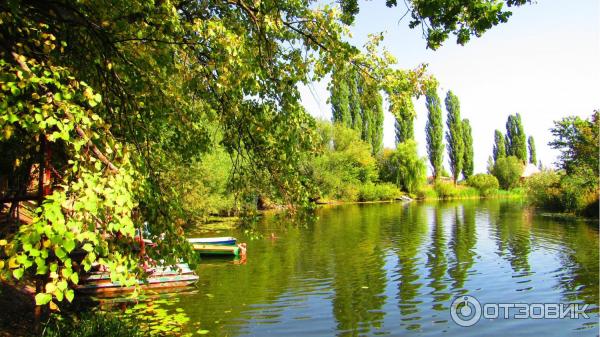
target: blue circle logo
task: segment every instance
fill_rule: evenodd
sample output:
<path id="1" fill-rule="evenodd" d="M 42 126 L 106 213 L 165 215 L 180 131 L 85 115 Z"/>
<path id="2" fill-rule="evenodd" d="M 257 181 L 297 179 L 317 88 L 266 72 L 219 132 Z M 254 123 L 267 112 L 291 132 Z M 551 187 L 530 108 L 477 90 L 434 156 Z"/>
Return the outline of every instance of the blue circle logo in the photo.
<path id="1" fill-rule="evenodd" d="M 465 296 L 460 296 L 454 299 L 452 303 L 450 308 L 452 320 L 457 324 L 464 327 L 468 327 L 474 325 L 480 320 L 482 312 L 481 304 L 477 299 L 472 296 L 467 295 Z"/>

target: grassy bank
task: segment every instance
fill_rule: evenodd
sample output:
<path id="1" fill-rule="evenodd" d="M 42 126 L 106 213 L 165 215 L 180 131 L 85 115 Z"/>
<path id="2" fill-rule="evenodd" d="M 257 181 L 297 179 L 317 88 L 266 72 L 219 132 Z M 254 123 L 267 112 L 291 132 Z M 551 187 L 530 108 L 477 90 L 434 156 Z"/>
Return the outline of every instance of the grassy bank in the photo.
<path id="1" fill-rule="evenodd" d="M 455 186 L 451 183 L 431 184 L 422 187 L 417 193 L 416 198 L 420 200 L 456 200 L 490 198 L 522 198 L 526 197 L 524 189 L 520 188 L 516 188 L 509 190 L 498 189 L 487 191 L 482 191 L 476 188 L 462 184 L 459 184 Z"/>

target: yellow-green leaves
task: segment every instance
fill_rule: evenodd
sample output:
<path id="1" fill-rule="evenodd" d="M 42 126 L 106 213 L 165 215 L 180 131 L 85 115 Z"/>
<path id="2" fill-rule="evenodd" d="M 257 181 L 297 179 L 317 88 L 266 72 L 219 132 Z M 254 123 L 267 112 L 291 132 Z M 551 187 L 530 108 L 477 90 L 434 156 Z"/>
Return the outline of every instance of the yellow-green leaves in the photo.
<path id="1" fill-rule="evenodd" d="M 35 299 L 36 305 L 44 305 L 48 303 L 52 300 L 52 295 L 47 293 L 39 293 L 35 295 Z"/>
<path id="2" fill-rule="evenodd" d="M 36 304 L 41 305 L 49 304 L 53 307 L 65 299 L 72 301 L 74 297 L 73 287 L 79 283 L 79 273 L 90 270 L 94 264 L 112 268 L 116 279 L 125 284 L 134 284 L 132 270 L 137 269 L 137 255 L 131 250 L 125 250 L 113 260 L 111 251 L 119 239 L 130 244 L 135 231 L 132 212 L 136 205 L 134 193 L 139 185 L 133 176 L 135 172 L 121 146 L 110 145 L 116 143 L 111 134 L 106 132 L 104 121 L 91 108 L 98 107 L 103 98 L 84 82 L 75 80 L 67 69 L 18 55 L 18 66 L 0 59 L 0 72 L 3 76 L 0 85 L 0 99 L 3 107 L 0 111 L 0 141 L 14 140 L 20 142 L 22 151 L 14 160 L 16 168 L 25 157 L 39 152 L 38 140 L 44 137 L 59 158 L 63 156 L 69 158 L 59 175 L 53 177 L 56 187 L 51 195 L 46 196 L 31 223 L 21 224 L 17 235 L 0 240 L 0 246 L 8 256 L 8 263 L 0 259 L 0 275 L 20 280 L 33 275 L 40 276 L 48 280 L 42 293 L 36 294 Z M 98 158 L 103 152 L 110 156 L 111 164 L 120 166 L 118 172 L 107 170 L 105 162 Z M 72 255 L 86 253 L 80 270 L 73 262 Z M 14 129 L 19 129 L 19 139 L 14 138 Z M 46 41 L 54 41 L 52 36 L 46 34 Z M 53 42 L 44 45 L 53 50 Z"/>

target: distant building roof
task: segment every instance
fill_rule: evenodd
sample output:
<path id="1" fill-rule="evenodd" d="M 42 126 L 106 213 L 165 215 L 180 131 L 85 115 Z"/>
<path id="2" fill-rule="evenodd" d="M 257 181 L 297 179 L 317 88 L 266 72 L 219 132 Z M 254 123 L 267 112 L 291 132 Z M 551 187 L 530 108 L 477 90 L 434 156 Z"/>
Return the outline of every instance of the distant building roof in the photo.
<path id="1" fill-rule="evenodd" d="M 521 176 L 521 178 L 526 178 L 531 176 L 532 175 L 540 172 L 539 168 L 533 164 L 529 163 L 525 166 L 525 167 L 523 172 Z"/>

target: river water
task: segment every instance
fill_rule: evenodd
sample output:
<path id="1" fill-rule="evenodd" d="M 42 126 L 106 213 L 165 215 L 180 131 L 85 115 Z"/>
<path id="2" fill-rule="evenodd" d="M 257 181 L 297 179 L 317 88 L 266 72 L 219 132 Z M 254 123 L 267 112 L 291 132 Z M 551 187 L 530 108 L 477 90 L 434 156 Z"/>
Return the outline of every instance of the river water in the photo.
<path id="1" fill-rule="evenodd" d="M 526 335 L 537 336 L 598 335 L 599 267 L 598 223 L 555 218 L 535 211 L 517 201 L 490 200 L 444 203 L 427 203 L 348 205 L 322 208 L 317 211 L 318 219 L 300 225 L 288 223 L 284 217 L 268 216 L 250 228 L 215 232 L 208 235 L 233 236 L 249 245 L 246 263 L 225 259 L 204 259 L 197 270 L 200 279 L 195 288 L 169 295 L 150 304 L 153 308 L 149 313 L 162 312 L 162 321 L 175 319 L 188 332 L 213 336 L 456 336 L 487 336 Z M 450 306 L 455 297 L 469 295 L 481 305 L 498 303 L 587 304 L 586 315 L 575 319 L 516 319 L 511 308 L 507 320 L 500 310 L 498 319 L 482 318 L 470 327 L 460 326 L 452 320 Z"/>

